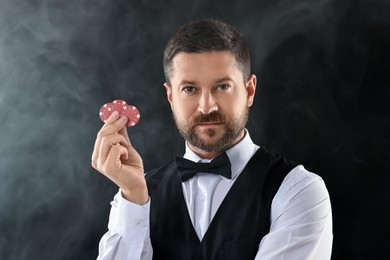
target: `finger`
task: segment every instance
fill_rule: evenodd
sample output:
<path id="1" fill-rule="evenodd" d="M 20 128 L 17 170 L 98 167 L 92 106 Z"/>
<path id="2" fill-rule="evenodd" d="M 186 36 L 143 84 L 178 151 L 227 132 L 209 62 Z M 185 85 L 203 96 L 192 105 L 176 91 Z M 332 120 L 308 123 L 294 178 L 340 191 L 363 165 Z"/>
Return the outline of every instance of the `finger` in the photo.
<path id="1" fill-rule="evenodd" d="M 116 121 L 118 117 L 119 113 L 118 111 L 114 111 L 110 116 L 105 123 L 105 125 L 109 125 Z"/>
<path id="2" fill-rule="evenodd" d="M 124 127 L 118 131 L 118 134 L 122 135 L 122 137 L 123 135 L 125 139 L 129 145 L 130 147 L 131 143 L 128 133 L 127 128 L 128 127 Z"/>
<path id="3" fill-rule="evenodd" d="M 119 116 L 119 113 L 116 111 L 114 111 L 105 124 L 98 133 L 97 136 L 95 143 L 94 149 L 91 160 L 92 160 L 92 164 L 95 168 L 94 163 L 97 159 L 99 157 L 99 153 L 101 144 L 101 141 L 104 136 L 116 133 L 122 128 L 126 126 L 127 120 L 128 120 L 126 116 Z"/>
<path id="4" fill-rule="evenodd" d="M 92 166 L 96 168 L 96 161 L 99 156 L 99 154 L 101 139 L 104 135 L 103 130 L 104 129 L 106 128 L 117 120 L 118 120 L 119 114 L 119 112 L 118 111 L 114 111 L 107 120 L 106 122 L 100 130 L 97 135 L 91 160 L 92 162 Z"/>
<path id="5" fill-rule="evenodd" d="M 141 159 L 137 152 L 132 145 L 131 141 L 128 135 L 127 128 L 125 127 L 119 131 L 118 134 L 123 135 L 126 140 L 128 144 L 128 146 L 126 146 L 129 155 L 127 159 L 125 159 L 124 163 L 126 164 L 131 163 L 129 164 L 136 162 L 133 160 L 140 160 L 141 162 L 140 164 L 142 164 L 142 158 Z M 127 161 L 130 159 L 131 159 L 131 161 Z"/>
<path id="6" fill-rule="evenodd" d="M 100 160 L 105 161 L 107 157 L 109 152 L 113 145 L 119 144 L 123 146 L 128 147 L 129 145 L 124 136 L 119 134 L 111 134 L 113 135 L 106 136 L 102 138 L 100 146 L 99 153 Z"/>
<path id="7" fill-rule="evenodd" d="M 121 157 L 128 157 L 127 153 L 128 153 L 126 148 L 120 145 L 115 145 L 113 146 L 112 146 L 106 160 L 104 164 L 103 171 L 107 174 L 111 176 L 115 175 L 121 168 L 123 164 L 122 165 Z"/>
<path id="8" fill-rule="evenodd" d="M 101 136 L 110 135 L 108 134 L 118 133 L 122 128 L 126 126 L 128 119 L 126 116 L 122 115 L 115 117 L 113 117 L 113 121 L 108 121 L 112 118 L 110 117 L 106 123 L 99 132 L 100 137 Z"/>
<path id="9" fill-rule="evenodd" d="M 94 168 L 97 169 L 97 163 L 99 155 L 100 149 L 101 138 L 98 137 L 100 136 L 98 136 L 95 141 L 94 149 L 91 157 L 91 163 Z"/>

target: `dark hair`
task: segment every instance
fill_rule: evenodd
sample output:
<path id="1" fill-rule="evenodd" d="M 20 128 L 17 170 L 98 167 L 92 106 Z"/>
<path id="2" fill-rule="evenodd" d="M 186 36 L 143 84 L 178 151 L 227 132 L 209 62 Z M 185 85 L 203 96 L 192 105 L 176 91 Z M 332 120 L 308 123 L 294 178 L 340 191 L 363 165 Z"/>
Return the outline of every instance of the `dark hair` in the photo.
<path id="1" fill-rule="evenodd" d="M 250 73 L 250 57 L 249 48 L 243 36 L 233 27 L 219 20 L 211 19 L 202 19 L 193 21 L 179 28 L 179 30 L 174 33 L 169 40 L 164 51 L 163 64 L 166 81 L 169 82 L 169 77 L 172 71 L 172 60 L 176 54 L 180 52 L 195 53 L 214 51 L 229 51 L 234 55 L 239 67 L 243 71 L 244 80 L 246 81 Z"/>

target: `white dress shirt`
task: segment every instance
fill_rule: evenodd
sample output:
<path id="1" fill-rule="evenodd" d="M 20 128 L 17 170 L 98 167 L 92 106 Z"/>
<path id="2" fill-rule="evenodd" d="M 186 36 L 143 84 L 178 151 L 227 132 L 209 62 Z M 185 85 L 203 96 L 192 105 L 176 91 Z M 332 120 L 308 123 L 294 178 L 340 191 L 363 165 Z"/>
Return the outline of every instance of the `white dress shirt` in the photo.
<path id="1" fill-rule="evenodd" d="M 271 207 L 271 223 L 270 232 L 261 240 L 255 260 L 286 259 L 286 260 L 303 259 L 330 260 L 333 236 L 332 231 L 332 216 L 329 195 L 322 179 L 317 175 L 308 171 L 301 165 L 291 170 L 285 178 L 274 198 Z M 189 213 L 195 230 L 201 241 L 218 208 L 231 187 L 250 159 L 259 147 L 253 143 L 247 131 L 246 135 L 237 145 L 226 151 L 232 166 L 232 179 L 213 174 L 200 173 L 188 180 L 182 183 L 183 191 Z M 102 238 L 99 245 L 99 259 L 103 260 L 114 259 L 128 260 L 133 259 L 152 259 L 153 252 L 149 235 L 149 215 L 150 201 L 141 207 L 124 199 L 119 191 L 115 196 L 112 205 L 107 232 Z M 186 146 L 184 158 L 197 162 L 207 162 L 210 160 L 203 160 Z"/>

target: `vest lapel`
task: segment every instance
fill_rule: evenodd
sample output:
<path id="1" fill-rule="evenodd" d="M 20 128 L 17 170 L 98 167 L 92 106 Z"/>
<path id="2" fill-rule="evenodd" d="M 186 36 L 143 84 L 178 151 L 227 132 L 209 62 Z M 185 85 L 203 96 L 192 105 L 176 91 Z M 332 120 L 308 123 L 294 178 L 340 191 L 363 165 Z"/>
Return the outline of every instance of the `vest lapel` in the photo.
<path id="1" fill-rule="evenodd" d="M 160 174 L 153 176 L 154 174 L 147 176 L 149 192 L 151 197 L 151 209 L 150 213 L 151 219 L 151 236 L 154 254 L 154 259 L 192 259 L 200 246 L 200 241 L 193 227 L 191 219 L 184 198 L 181 181 L 174 163 L 170 163 L 165 168 L 158 171 Z M 180 257 L 175 255 L 180 244 Z"/>
<path id="2" fill-rule="evenodd" d="M 225 197 L 212 220 L 208 229 L 205 234 L 204 239 L 205 239 L 209 232 L 209 230 L 215 229 L 214 225 L 218 225 L 222 218 L 231 217 L 231 215 L 225 213 L 230 213 L 224 211 L 234 211 L 234 207 L 238 210 L 239 204 L 248 204 L 252 199 L 253 193 L 250 187 L 254 185 L 259 184 L 259 180 L 261 176 L 262 168 L 263 165 L 259 164 L 260 161 L 263 154 L 262 148 L 260 148 L 250 160 L 246 166 L 243 171 L 237 178 L 237 179 L 228 192 Z"/>

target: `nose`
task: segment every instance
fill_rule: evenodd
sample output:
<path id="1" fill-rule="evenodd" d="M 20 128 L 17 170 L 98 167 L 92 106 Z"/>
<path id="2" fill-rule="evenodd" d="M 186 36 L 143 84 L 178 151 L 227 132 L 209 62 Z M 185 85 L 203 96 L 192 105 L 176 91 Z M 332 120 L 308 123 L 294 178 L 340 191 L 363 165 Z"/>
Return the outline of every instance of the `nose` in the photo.
<path id="1" fill-rule="evenodd" d="M 204 92 L 200 95 L 198 107 L 198 112 L 202 113 L 203 114 L 210 114 L 210 113 L 218 110 L 217 102 L 212 94 L 213 93 L 206 92 Z"/>

